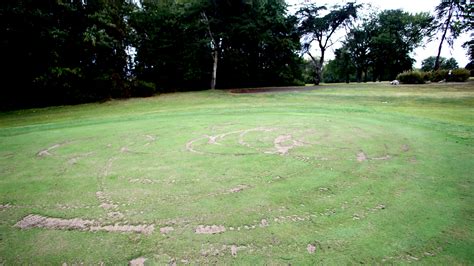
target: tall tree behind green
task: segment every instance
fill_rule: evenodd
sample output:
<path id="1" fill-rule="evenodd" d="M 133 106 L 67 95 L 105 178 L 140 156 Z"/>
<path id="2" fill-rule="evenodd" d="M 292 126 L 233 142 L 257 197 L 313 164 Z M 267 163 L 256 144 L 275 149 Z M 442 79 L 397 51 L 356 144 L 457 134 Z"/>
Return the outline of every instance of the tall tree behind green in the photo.
<path id="1" fill-rule="evenodd" d="M 392 80 L 401 72 L 412 69 L 414 59 L 410 57 L 410 54 L 415 48 L 420 46 L 425 38 L 431 36 L 433 30 L 431 26 L 433 18 L 427 13 L 410 14 L 401 10 L 385 10 L 378 15 L 375 21 L 375 26 L 370 43 L 370 51 L 369 55 L 373 72 L 373 79 L 384 80 Z"/>
<path id="2" fill-rule="evenodd" d="M 211 1 L 202 1 L 169 2 L 155 1 L 147 1 L 143 3 L 143 9 L 133 15 L 130 21 L 138 36 L 136 44 L 137 50 L 136 74 L 137 78 L 156 83 L 163 91 L 176 90 L 202 89 L 209 88 L 218 61 L 216 77 L 218 87 L 222 88 L 231 87 L 291 84 L 301 77 L 300 60 L 296 52 L 299 48 L 299 36 L 295 28 L 295 18 L 285 16 L 285 3 L 281 0 L 256 0 L 252 1 L 230 0 L 221 0 Z"/>
<path id="3" fill-rule="evenodd" d="M 128 32 L 125 19 L 134 5 L 124 0 L 93 0 L 85 2 L 80 0 L 60 1 L 7 0 L 0 3 L 0 16 L 3 23 L 1 49 L 6 52 L 2 72 L 3 81 L 6 85 L 1 98 L 3 108 L 85 102 L 123 95 L 125 87 L 123 81 L 126 74 L 127 56 L 124 49 L 127 44 Z"/>
<path id="4" fill-rule="evenodd" d="M 350 2 L 343 6 L 335 6 L 328 12 L 324 14 L 327 9 L 326 6 L 318 6 L 312 5 L 301 8 L 297 13 L 300 20 L 299 29 L 304 37 L 303 49 L 306 54 L 308 54 L 313 61 L 316 68 L 314 82 L 318 86 L 321 80 L 321 75 L 325 58 L 325 51 L 334 44 L 333 36 L 338 29 L 343 26 L 348 25 L 357 17 L 357 11 L 361 6 Z M 319 59 L 311 54 L 311 50 L 313 42 L 317 43 L 319 51 Z"/>
<path id="5" fill-rule="evenodd" d="M 371 48 L 373 38 L 376 33 L 376 19 L 364 21 L 361 26 L 352 28 L 343 43 L 343 47 L 346 51 L 350 58 L 356 72 L 356 78 L 357 82 L 361 82 L 363 80 L 365 83 L 368 79 L 369 68 L 374 61 L 369 57 L 372 50 L 372 46 Z"/>
<path id="6" fill-rule="evenodd" d="M 438 29 L 442 34 L 434 67 L 434 70 L 438 70 L 440 67 L 440 56 L 443 44 L 444 44 L 445 40 L 451 48 L 454 42 L 466 28 L 466 23 L 465 19 L 471 20 L 472 19 L 468 13 L 466 17 L 466 11 L 472 12 L 471 8 L 467 11 L 465 2 L 457 0 L 443 0 L 436 8 L 436 16 L 438 25 L 436 25 Z"/>
<path id="7" fill-rule="evenodd" d="M 443 57 L 439 57 L 439 69 L 446 69 L 446 70 L 459 68 L 459 66 L 457 62 L 454 58 L 451 58 L 447 59 Z M 437 56 L 431 56 L 429 57 L 424 59 L 422 62 L 421 70 L 428 72 L 433 70 L 437 59 Z"/>

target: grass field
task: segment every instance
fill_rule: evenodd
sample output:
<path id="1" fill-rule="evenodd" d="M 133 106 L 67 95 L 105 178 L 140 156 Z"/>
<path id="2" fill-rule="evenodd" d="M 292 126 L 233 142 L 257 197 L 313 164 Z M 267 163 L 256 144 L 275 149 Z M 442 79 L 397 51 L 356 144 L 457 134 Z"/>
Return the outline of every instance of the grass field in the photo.
<path id="1" fill-rule="evenodd" d="M 326 85 L 312 91 L 247 94 L 212 91 L 167 94 L 151 98 L 110 101 L 106 103 L 16 111 L 0 114 L 0 264 L 126 264 L 130 262 L 150 264 L 334 264 L 371 263 L 474 264 L 474 82 L 462 84 L 435 84 L 412 86 L 390 86 L 382 83 Z"/>

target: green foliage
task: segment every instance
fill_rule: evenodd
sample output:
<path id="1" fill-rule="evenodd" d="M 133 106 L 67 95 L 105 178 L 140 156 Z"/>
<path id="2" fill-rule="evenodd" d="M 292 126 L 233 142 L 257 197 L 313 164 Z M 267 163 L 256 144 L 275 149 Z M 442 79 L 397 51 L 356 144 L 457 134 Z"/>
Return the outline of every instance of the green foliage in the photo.
<path id="1" fill-rule="evenodd" d="M 342 48 L 343 49 L 337 49 L 335 53 L 336 56 L 334 60 L 330 60 L 328 64 L 325 67 L 323 71 L 323 79 L 325 83 L 344 82 L 348 83 L 351 81 L 356 81 L 353 74 L 355 69 L 350 57 L 348 51 Z"/>
<path id="2" fill-rule="evenodd" d="M 470 71 L 466 69 L 462 68 L 458 68 L 460 69 L 455 69 L 451 71 L 451 74 L 448 73 L 446 80 L 448 81 L 457 82 L 464 82 L 468 80 L 470 76 Z"/>
<path id="3" fill-rule="evenodd" d="M 385 10 L 378 15 L 375 26 L 373 28 L 370 57 L 372 60 L 372 68 L 374 75 L 374 79 L 383 80 L 393 80 L 397 74 L 411 69 L 414 61 L 410 56 L 411 52 L 422 43 L 423 39 L 431 34 L 432 30 L 431 25 L 433 18 L 427 13 L 420 13 L 413 15 L 401 10 Z"/>
<path id="4" fill-rule="evenodd" d="M 155 83 L 149 82 L 141 80 L 135 80 L 132 84 L 132 96 L 137 97 L 148 97 L 153 96 L 156 92 L 157 94 L 157 88 Z"/>
<path id="5" fill-rule="evenodd" d="M 155 83 L 166 91 L 197 89 L 209 88 L 213 63 L 212 52 L 214 48 L 218 53 L 217 86 L 221 88 L 232 87 L 282 85 L 289 85 L 301 79 L 300 59 L 295 52 L 299 49 L 299 36 L 295 30 L 295 18 L 285 16 L 285 3 L 279 0 L 246 2 L 221 0 L 213 2 L 207 1 L 181 4 L 176 2 L 162 3 L 146 2 L 143 9 L 133 14 L 130 23 L 137 33 L 138 37 L 134 45 L 137 49 L 137 65 L 134 72 L 139 79 L 150 81 Z M 212 43 L 209 34 L 210 30 L 216 43 Z M 204 13 L 207 21 L 202 21 Z"/>
<path id="6" fill-rule="evenodd" d="M 85 102 L 137 95 L 151 95 L 152 89 L 148 86 L 131 84 L 134 78 L 159 85 L 161 91 L 205 89 L 209 87 L 212 67 L 211 45 L 207 26 L 201 17 L 204 12 L 209 18 L 211 31 L 216 36 L 219 55 L 218 84 L 221 88 L 228 87 L 276 85 L 289 85 L 301 82 L 301 60 L 298 54 L 300 36 L 296 29 L 296 17 L 286 16 L 286 4 L 283 0 L 249 1 L 140 1 L 140 8 L 128 0 L 57 1 L 5 0 L 0 3 L 0 18 L 2 23 L 0 48 L 4 51 L 2 79 L 7 84 L 14 84 L 23 90 L 10 87 L 1 91 L 0 104 L 4 108 Z"/>
<path id="7" fill-rule="evenodd" d="M 431 81 L 436 82 L 443 81 L 441 80 L 446 80 L 446 78 L 448 74 L 449 71 L 447 70 L 437 70 L 432 72 L 432 76 Z"/>
<path id="8" fill-rule="evenodd" d="M 436 14 L 435 28 L 442 34 L 438 51 L 437 57 L 435 61 L 434 70 L 438 70 L 441 65 L 440 56 L 443 44 L 446 41 L 450 47 L 453 47 L 454 42 L 462 33 L 473 29 L 472 16 L 472 4 L 468 5 L 464 2 L 458 1 L 441 1 L 441 3 L 435 8 Z"/>
<path id="9" fill-rule="evenodd" d="M 353 73 L 355 74 L 357 81 L 378 80 L 393 80 L 397 74 L 411 69 L 414 61 L 409 55 L 416 47 L 420 46 L 424 39 L 430 36 L 433 30 L 431 26 L 433 19 L 430 15 L 426 13 L 410 14 L 401 10 L 386 10 L 380 13 L 372 15 L 372 18 L 368 19 L 362 23 L 361 27 L 357 27 L 351 30 L 343 44 L 344 49 L 347 51 L 354 67 Z"/>
<path id="10" fill-rule="evenodd" d="M 398 80 L 402 83 L 407 84 L 424 84 L 425 82 L 425 75 L 417 71 L 408 71 L 401 73 L 395 78 Z"/>
<path id="11" fill-rule="evenodd" d="M 459 67 L 457 61 L 453 58 L 445 59 L 447 58 L 441 57 L 439 59 L 439 69 L 447 69 L 445 70 L 455 69 Z M 422 61 L 422 65 L 421 69 L 424 71 L 431 71 L 435 69 L 436 57 L 437 56 L 430 56 Z"/>
<path id="12" fill-rule="evenodd" d="M 135 6 L 126 0 L 112 1 L 105 0 L 83 1 L 43 1 L 23 0 L 15 1 L 1 1 L 0 8 L 2 26 L 0 32 L 2 36 L 1 49 L 5 51 L 3 61 L 4 69 L 1 73 L 3 82 L 7 84 L 15 84 L 16 87 L 9 87 L 1 92 L 0 103 L 3 108 L 12 108 L 22 106 L 38 106 L 75 103 L 93 101 L 126 95 L 126 87 L 124 83 L 126 79 L 128 59 L 125 49 L 129 43 L 130 33 L 126 19 Z"/>
<path id="13" fill-rule="evenodd" d="M 353 20 L 357 18 L 357 12 L 361 5 L 357 5 L 354 3 L 350 2 L 342 6 L 333 6 L 329 12 L 323 12 L 327 10 L 326 6 L 317 6 L 313 5 L 303 7 L 296 13 L 299 18 L 299 32 L 304 36 L 303 51 L 311 57 L 315 66 L 315 75 L 314 82 L 317 86 L 321 80 L 326 48 L 330 47 L 332 35 L 341 27 L 350 25 Z M 311 54 L 310 50 L 313 42 L 317 42 L 320 53 L 318 60 Z"/>
<path id="14" fill-rule="evenodd" d="M 470 71 L 466 69 L 458 69 L 450 70 L 442 69 L 440 70 L 427 72 L 419 71 L 407 71 L 399 74 L 396 78 L 398 80 L 402 83 L 409 84 L 422 84 L 428 81 L 437 82 L 441 81 L 452 82 L 464 82 L 468 80 L 470 75 Z"/>

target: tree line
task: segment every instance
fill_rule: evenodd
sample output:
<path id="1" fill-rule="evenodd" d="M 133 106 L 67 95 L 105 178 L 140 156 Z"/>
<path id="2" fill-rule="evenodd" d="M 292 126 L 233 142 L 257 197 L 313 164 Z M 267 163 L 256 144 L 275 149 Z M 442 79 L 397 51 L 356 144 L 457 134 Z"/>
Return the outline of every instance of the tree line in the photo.
<path id="1" fill-rule="evenodd" d="M 333 7 L 306 5 L 294 14 L 287 14 L 287 5 L 283 0 L 111 0 L 4 0 L 0 2 L 1 46 L 3 53 L 1 103 L 2 109 L 79 103 L 127 97 L 152 95 L 156 93 L 221 88 L 268 86 L 301 85 L 309 78 L 318 85 L 327 71 L 335 68 L 333 75 L 348 77 L 355 74 L 358 81 L 388 79 L 412 67 L 413 60 L 408 54 L 437 30 L 443 30 L 443 37 L 450 41 L 467 27 L 447 27 L 460 21 L 464 23 L 467 18 L 458 16 L 461 6 L 447 7 L 444 15 L 440 11 L 438 18 L 426 13 L 411 14 L 398 10 L 388 10 L 357 20 L 363 6 L 353 3 Z M 348 32 L 342 47 L 336 51 L 336 59 L 325 65 L 325 53 L 336 41 L 333 35 L 343 28 Z M 433 27 L 434 21 L 450 20 Z M 304 54 L 312 59 L 305 63 Z M 472 56 L 472 43 L 467 45 Z"/>

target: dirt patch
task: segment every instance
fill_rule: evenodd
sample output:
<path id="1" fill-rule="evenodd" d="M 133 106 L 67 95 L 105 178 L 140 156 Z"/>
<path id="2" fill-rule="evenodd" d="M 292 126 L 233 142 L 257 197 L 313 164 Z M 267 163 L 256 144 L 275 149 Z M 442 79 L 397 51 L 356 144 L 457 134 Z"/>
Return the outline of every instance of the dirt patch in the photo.
<path id="1" fill-rule="evenodd" d="M 144 266 L 144 263 L 147 259 L 143 257 L 139 257 L 139 258 L 134 259 L 130 261 L 129 262 L 129 266 Z"/>
<path id="2" fill-rule="evenodd" d="M 323 86 L 298 86 L 300 87 L 294 86 L 290 86 L 292 87 L 268 87 L 254 88 L 248 89 L 242 88 L 244 89 L 234 89 L 228 90 L 228 92 L 237 94 L 254 93 L 259 93 L 290 92 L 298 92 L 316 90 L 321 88 Z"/>
<path id="3" fill-rule="evenodd" d="M 316 246 L 312 245 L 313 244 L 309 244 L 308 243 L 307 248 L 308 253 L 313 254 L 314 254 L 316 250 Z"/>
<path id="4" fill-rule="evenodd" d="M 201 138 L 194 139 L 187 142 L 186 145 L 186 149 L 187 151 L 199 154 L 205 154 L 202 152 L 198 151 L 193 148 L 193 144 L 198 141 L 203 139 L 205 137 L 201 137 Z"/>
<path id="5" fill-rule="evenodd" d="M 237 193 L 249 187 L 246 185 L 239 185 L 235 187 L 230 189 L 230 190 L 227 191 L 230 193 Z"/>
<path id="6" fill-rule="evenodd" d="M 235 256 L 236 258 L 237 254 L 238 249 L 236 245 L 232 245 L 231 248 L 231 254 L 234 258 Z"/>
<path id="7" fill-rule="evenodd" d="M 244 145 L 242 146 L 250 147 L 250 145 L 246 143 L 243 139 L 244 135 L 248 133 L 254 131 L 259 131 L 268 132 L 273 130 L 274 129 L 262 128 L 251 128 L 253 129 L 242 130 L 232 131 L 220 134 L 214 135 L 205 135 L 201 137 L 191 140 L 186 143 L 186 150 L 195 153 L 201 154 L 205 154 L 205 152 L 199 151 L 193 148 L 195 142 L 201 141 L 207 139 L 207 143 L 205 144 L 216 145 L 220 145 L 219 141 L 220 141 L 226 138 L 227 136 L 235 134 L 239 134 L 239 144 Z"/>
<path id="8" fill-rule="evenodd" d="M 110 158 L 106 163 L 102 172 L 102 177 L 104 177 L 108 176 L 110 171 L 111 171 L 113 163 L 113 160 L 114 162 L 115 158 Z"/>
<path id="9" fill-rule="evenodd" d="M 156 141 L 156 136 L 150 135 L 145 135 L 147 141 L 148 142 L 143 145 L 146 146 L 147 146 L 151 144 L 151 143 Z"/>
<path id="10" fill-rule="evenodd" d="M 284 155 L 288 154 L 289 150 L 299 146 L 303 146 L 303 143 L 297 140 L 293 139 L 292 135 L 289 134 L 285 135 L 281 135 L 274 139 L 274 146 L 276 150 L 276 153 L 283 155 Z"/>
<path id="11" fill-rule="evenodd" d="M 174 231 L 174 228 L 172 227 L 166 226 L 168 227 L 164 227 L 160 228 L 160 233 L 165 234 L 167 234 L 171 232 L 172 231 Z"/>
<path id="12" fill-rule="evenodd" d="M 407 152 L 411 149 L 410 148 L 407 144 L 403 144 L 401 147 L 401 149 L 403 152 Z"/>
<path id="13" fill-rule="evenodd" d="M 55 144 L 47 148 L 40 151 L 36 154 L 39 157 L 50 156 L 54 154 L 50 153 L 50 151 L 51 151 L 67 144 L 71 142 L 72 141 L 66 141 L 64 142 Z"/>
<path id="14" fill-rule="evenodd" d="M 198 234 L 215 234 L 222 233 L 226 231 L 225 227 L 221 225 L 216 225 L 208 226 L 200 225 L 195 229 L 195 233 Z"/>
<path id="15" fill-rule="evenodd" d="M 45 217 L 40 215 L 30 214 L 15 224 L 14 226 L 21 229 L 38 228 L 52 229 L 63 230 L 72 230 L 89 231 L 93 232 L 95 231 L 118 232 L 131 232 L 145 234 L 149 234 L 153 233 L 154 229 L 154 224 L 148 225 L 121 225 L 117 224 L 113 225 L 102 225 L 97 222 L 93 220 L 87 220 L 78 218 L 72 219 L 68 219 Z"/>
<path id="16" fill-rule="evenodd" d="M 366 161 L 368 158 L 366 154 L 362 151 L 361 151 L 357 153 L 357 161 L 360 162 Z"/>
<path id="17" fill-rule="evenodd" d="M 207 136 L 209 140 L 208 139 L 208 144 L 219 144 L 217 140 L 219 137 L 219 135 L 215 136 Z"/>
<path id="18" fill-rule="evenodd" d="M 7 204 L 0 204 L 0 210 L 2 210 L 7 209 L 12 207 L 12 204 L 11 206 L 8 202 Z"/>
<path id="19" fill-rule="evenodd" d="M 251 132 L 270 132 L 274 130 L 275 129 L 269 128 L 265 128 L 261 127 L 263 128 L 257 128 L 245 130 L 240 133 L 239 138 L 239 144 L 243 146 L 249 147 L 250 149 L 251 145 L 247 143 L 246 143 L 244 139 L 246 134 L 250 133 Z"/>
<path id="20" fill-rule="evenodd" d="M 154 183 L 154 181 L 146 178 L 132 178 L 128 180 L 131 183 L 137 183 L 146 184 L 150 184 Z"/>
<path id="21" fill-rule="evenodd" d="M 64 229 L 68 230 L 72 229 L 79 230 L 86 230 L 91 227 L 95 222 L 91 220 L 75 219 L 66 219 L 46 217 L 32 214 L 25 217 L 14 225 L 14 226 L 22 229 L 33 228 L 61 229 L 65 230 Z"/>
<path id="22" fill-rule="evenodd" d="M 106 203 L 105 202 L 101 204 L 100 203 L 99 207 L 105 209 L 114 209 L 118 207 L 118 206 L 114 204 Z"/>
<path id="23" fill-rule="evenodd" d="M 373 160 L 388 160 L 392 157 L 389 155 L 385 155 L 381 157 L 370 158 Z"/>
<path id="24" fill-rule="evenodd" d="M 73 157 L 68 160 L 68 164 L 71 165 L 73 165 L 77 163 L 79 159 L 85 158 L 90 156 L 94 154 L 94 152 L 89 152 L 87 153 L 78 155 Z"/>
<path id="25" fill-rule="evenodd" d="M 107 216 L 110 218 L 118 220 L 124 218 L 124 216 L 121 212 L 117 211 L 112 211 L 114 212 L 109 212 L 108 211 Z"/>

